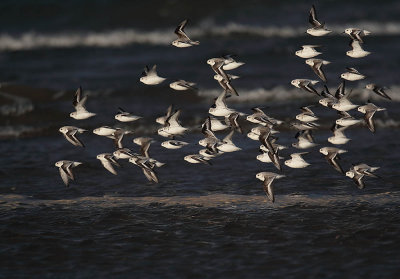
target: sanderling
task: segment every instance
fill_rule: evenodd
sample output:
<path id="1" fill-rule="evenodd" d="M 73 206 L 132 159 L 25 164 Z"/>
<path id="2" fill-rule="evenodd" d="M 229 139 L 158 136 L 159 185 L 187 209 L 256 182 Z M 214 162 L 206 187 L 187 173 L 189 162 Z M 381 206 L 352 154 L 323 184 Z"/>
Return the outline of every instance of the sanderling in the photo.
<path id="1" fill-rule="evenodd" d="M 329 142 L 335 145 L 341 145 L 345 144 L 349 141 L 351 140 L 351 139 L 345 136 L 344 131 L 347 127 L 339 127 L 339 125 L 335 124 L 334 124 L 331 130 L 332 130 L 333 134 L 334 134 L 333 136 L 328 138 L 328 142 Z"/>
<path id="2" fill-rule="evenodd" d="M 310 165 L 310 164 L 305 161 L 302 157 L 302 155 L 307 154 L 309 153 L 307 152 L 304 152 L 300 153 L 294 153 L 290 154 L 291 158 L 290 160 L 287 160 L 283 163 L 287 166 L 291 168 L 304 168 Z"/>
<path id="3" fill-rule="evenodd" d="M 186 19 L 180 23 L 176 28 L 174 33 L 178 36 L 178 39 L 174 40 L 172 43 L 172 45 L 180 48 L 190 47 L 195 45 L 199 45 L 201 43 L 198 41 L 192 41 L 187 35 L 184 31 L 184 29 L 187 23 L 188 23 L 188 19 Z"/>
<path id="4" fill-rule="evenodd" d="M 331 62 L 325 60 L 313 58 L 305 60 L 307 61 L 304 62 L 311 67 L 314 72 L 321 80 L 325 82 L 327 81 L 326 76 L 322 69 L 322 65 L 327 65 L 331 63 Z"/>
<path id="5" fill-rule="evenodd" d="M 76 111 L 71 113 L 70 112 L 70 117 L 71 117 L 77 120 L 81 120 L 86 119 L 92 117 L 96 115 L 95 113 L 88 112 L 85 107 L 85 105 L 88 96 L 86 94 L 83 98 L 83 91 L 81 87 L 79 87 L 76 92 L 74 96 L 73 105 L 74 106 Z"/>
<path id="6" fill-rule="evenodd" d="M 161 146 L 168 149 L 179 149 L 189 144 L 189 143 L 182 141 L 172 140 L 168 140 L 161 143 Z"/>
<path id="7" fill-rule="evenodd" d="M 142 71 L 142 76 L 140 77 L 140 81 L 145 84 L 148 85 L 156 85 L 162 83 L 166 78 L 159 77 L 157 73 L 157 65 L 153 65 L 153 66 L 151 69 L 146 65 L 143 72 Z"/>
<path id="8" fill-rule="evenodd" d="M 59 129 L 59 130 L 67 140 L 75 146 L 79 146 L 84 147 L 84 145 L 76 136 L 77 133 L 80 133 L 79 134 L 84 132 L 87 131 L 87 130 L 72 126 L 64 126 Z"/>
<path id="9" fill-rule="evenodd" d="M 385 108 L 377 107 L 377 106 L 370 102 L 366 105 L 358 107 L 358 111 L 364 114 L 364 119 L 367 126 L 371 132 L 375 132 L 375 127 L 373 119 L 374 114 L 378 111 L 383 111 L 387 109 Z"/>
<path id="10" fill-rule="evenodd" d="M 312 4 L 309 15 L 309 23 L 314 27 L 307 29 L 307 33 L 313 36 L 323 36 L 328 34 L 332 32 L 332 31 L 325 28 L 324 24 L 321 24 L 318 20 L 316 14 L 315 6 L 313 5 Z"/>
<path id="11" fill-rule="evenodd" d="M 269 172 L 259 172 L 261 173 L 257 173 L 256 178 L 262 181 L 263 181 L 263 188 L 269 200 L 274 203 L 275 199 L 272 183 L 275 179 L 277 179 L 285 177 L 285 175 L 280 175 L 275 173 Z"/>
<path id="12" fill-rule="evenodd" d="M 60 175 L 64 183 L 68 188 L 69 184 L 69 181 L 74 179 L 75 178 L 71 169 L 77 166 L 82 164 L 81 162 L 77 162 L 65 160 L 62 160 L 55 163 L 55 166 L 59 168 Z"/>
<path id="13" fill-rule="evenodd" d="M 190 82 L 188 82 L 184 80 L 178 80 L 169 84 L 170 88 L 171 88 L 178 91 L 183 91 L 191 89 L 192 90 L 196 91 L 199 90 L 195 87 L 196 83 Z"/>
<path id="14" fill-rule="evenodd" d="M 342 33 L 345 33 L 350 36 L 350 37 L 352 40 L 356 40 L 360 42 L 361 43 L 363 43 L 363 39 L 362 38 L 363 36 L 367 36 L 371 34 L 371 32 L 369 31 L 356 28 L 348 28 Z"/>
<path id="15" fill-rule="evenodd" d="M 117 173 L 113 167 L 113 165 L 120 167 L 120 165 L 115 159 L 112 153 L 103 153 L 96 156 L 97 159 L 100 160 L 100 161 L 106 170 L 115 175 L 117 175 Z"/>
<path id="16" fill-rule="evenodd" d="M 321 54 L 323 54 L 322 53 L 315 50 L 315 48 L 320 47 L 320 45 L 303 45 L 301 50 L 297 50 L 294 54 L 302 58 L 309 59 L 307 58 L 312 58 Z"/>
<path id="17" fill-rule="evenodd" d="M 348 151 L 334 147 L 324 147 L 319 150 L 324 156 L 325 154 L 325 159 L 327 160 L 330 165 L 332 165 L 335 170 L 344 174 L 344 172 L 342 168 L 337 160 L 340 159 L 338 154 L 342 154 Z"/>
<path id="18" fill-rule="evenodd" d="M 352 40 L 351 42 L 350 40 L 350 45 L 352 48 L 353 49 L 348 51 L 347 50 L 346 55 L 353 58 L 362 58 L 370 54 L 371 52 L 366 51 L 361 47 L 360 42 L 361 41 L 356 40 Z"/>
<path id="19" fill-rule="evenodd" d="M 366 76 L 357 71 L 355 68 L 351 67 L 347 67 L 348 72 L 346 72 L 341 74 L 341 78 L 346 79 L 344 80 L 354 81 L 361 80 L 366 78 Z"/>
<path id="20" fill-rule="evenodd" d="M 372 83 L 366 85 L 366 89 L 367 89 L 371 90 L 378 95 L 388 99 L 391 100 L 391 97 L 386 94 L 385 89 L 385 88 Z"/>
<path id="21" fill-rule="evenodd" d="M 130 113 L 125 111 L 125 110 L 120 107 L 119 110 L 118 114 L 115 115 L 115 119 L 121 122 L 130 122 L 135 121 L 142 118 L 143 117 L 137 116 L 136 116 Z"/>
<path id="22" fill-rule="evenodd" d="M 302 89 L 306 91 L 317 95 L 320 96 L 320 95 L 313 87 L 313 85 L 317 84 L 319 81 L 315 80 L 303 79 L 295 79 L 291 81 L 291 84 L 296 87 Z"/>

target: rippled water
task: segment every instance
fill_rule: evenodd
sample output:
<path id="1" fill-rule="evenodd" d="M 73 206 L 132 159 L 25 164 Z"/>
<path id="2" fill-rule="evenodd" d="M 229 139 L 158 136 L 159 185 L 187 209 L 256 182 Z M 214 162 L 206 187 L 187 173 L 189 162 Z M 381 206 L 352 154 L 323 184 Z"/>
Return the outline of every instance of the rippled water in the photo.
<path id="1" fill-rule="evenodd" d="M 0 278 L 133 278 L 398 278 L 400 274 L 400 190 L 400 143 L 400 123 L 398 67 L 400 42 L 398 14 L 400 7 L 396 0 L 378 7 L 375 1 L 364 1 L 362 8 L 357 1 L 317 3 L 318 15 L 335 31 L 348 26 L 358 26 L 373 32 L 364 45 L 373 54 L 363 59 L 351 59 L 344 54 L 348 49 L 348 38 L 338 34 L 323 38 L 311 38 L 304 35 L 310 3 L 306 1 L 259 2 L 219 4 L 207 1 L 190 5 L 173 1 L 159 2 L 153 7 L 148 3 L 73 1 L 54 3 L 24 0 L 0 2 L 0 10 L 7 11 L 0 19 L 0 155 L 0 269 Z M 285 178 L 274 181 L 276 203 L 268 202 L 256 173 L 263 171 L 276 171 L 273 166 L 257 161 L 259 143 L 236 133 L 233 140 L 243 150 L 213 159 L 213 166 L 187 164 L 182 157 L 199 151 L 200 125 L 207 116 L 207 110 L 220 91 L 205 60 L 225 53 L 234 53 L 247 64 L 232 72 L 242 77 L 233 83 L 241 96 L 227 99 L 228 106 L 249 114 L 252 107 L 261 106 L 271 115 L 288 123 L 299 111 L 300 106 L 316 104 L 315 112 L 321 119 L 321 129 L 315 132 L 317 147 L 304 157 L 312 165 L 302 170 L 284 168 Z M 369 99 L 388 111 L 375 113 L 377 131 L 374 135 L 363 125 L 347 129 L 346 133 L 352 140 L 342 148 L 348 150 L 339 161 L 346 170 L 354 163 L 363 162 L 380 168 L 377 172 L 383 179 L 365 178 L 366 188 L 360 191 L 353 182 L 335 171 L 318 151 L 331 135 L 329 128 L 337 117 L 336 113 L 317 105 L 318 98 L 289 86 L 290 80 L 297 78 L 314 78 L 314 73 L 294 53 L 302 44 L 322 44 L 323 58 L 333 62 L 326 67 L 328 86 L 334 90 L 345 67 L 354 66 L 369 77 L 365 81 L 348 84 L 353 102 L 363 104 Z M 149 154 L 166 165 L 157 169 L 160 184 L 148 183 L 140 169 L 123 160 L 116 176 L 107 172 L 96 158 L 97 154 L 115 150 L 112 141 L 88 132 L 80 136 L 87 148 L 74 147 L 56 131 L 63 125 L 75 125 L 89 130 L 104 125 L 133 129 L 134 133 L 123 141 L 127 147 L 138 150 L 131 140 L 138 135 L 155 137 Z M 180 150 L 166 150 L 159 145 L 163 139 L 154 134 L 159 127 L 154 121 L 171 103 L 182 110 L 181 121 L 191 131 L 182 139 L 192 144 Z M 87 107 L 98 116 L 79 122 L 67 117 L 72 110 L 72 95 L 80 84 L 89 96 Z M 190 49 L 179 49 L 169 46 L 176 23 L 186 17 L 191 19 L 186 32 L 202 43 Z M 62 159 L 82 161 L 82 165 L 74 169 L 77 181 L 65 188 L 54 163 Z M 157 64 L 160 75 L 170 79 L 156 88 L 145 86 L 137 80 L 146 64 Z M 175 92 L 167 86 L 174 78 L 197 82 L 200 92 Z M 389 86 L 388 93 L 394 100 L 389 102 L 362 89 L 368 81 Z M 113 118 L 119 106 L 144 118 L 132 124 L 117 124 Z M 294 140 L 294 131 L 283 125 L 278 142 L 288 147 Z M 282 150 L 282 156 L 286 158 L 296 149 Z M 246 132 L 252 127 L 241 120 Z M 360 113 L 353 111 L 352 116 L 363 117 Z M 217 132 L 221 139 L 227 132 Z"/>

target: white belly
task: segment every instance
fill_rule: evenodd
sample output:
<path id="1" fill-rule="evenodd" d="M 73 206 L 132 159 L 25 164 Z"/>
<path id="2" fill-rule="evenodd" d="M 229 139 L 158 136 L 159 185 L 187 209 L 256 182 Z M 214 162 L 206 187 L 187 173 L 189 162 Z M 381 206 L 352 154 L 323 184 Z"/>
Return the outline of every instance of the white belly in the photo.
<path id="1" fill-rule="evenodd" d="M 165 80 L 165 78 L 163 78 L 156 76 L 146 76 L 141 79 L 141 83 L 142 82 L 147 85 L 155 85 L 159 84 Z"/>
<path id="2" fill-rule="evenodd" d="M 294 160 L 293 159 L 285 161 L 285 165 L 291 168 L 304 168 L 308 166 L 309 166 L 309 164 L 303 160 Z"/>
<path id="3" fill-rule="evenodd" d="M 223 152 L 233 152 L 241 150 L 242 149 L 232 144 L 223 144 L 219 146 L 218 145 L 217 149 Z"/>
<path id="4" fill-rule="evenodd" d="M 331 143 L 335 145 L 342 145 L 347 143 L 350 139 L 346 137 L 330 137 L 329 136 L 328 141 Z"/>

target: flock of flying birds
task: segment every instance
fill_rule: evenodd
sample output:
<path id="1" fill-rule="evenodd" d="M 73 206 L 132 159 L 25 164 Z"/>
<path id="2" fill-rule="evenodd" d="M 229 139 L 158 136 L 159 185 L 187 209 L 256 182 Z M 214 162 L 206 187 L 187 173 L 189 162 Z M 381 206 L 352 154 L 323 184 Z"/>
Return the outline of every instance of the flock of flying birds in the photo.
<path id="1" fill-rule="evenodd" d="M 253 140 L 260 141 L 260 154 L 256 157 L 259 161 L 272 164 L 282 172 L 280 150 L 288 148 L 278 144 L 275 134 L 280 133 L 276 128 L 284 122 L 269 116 L 260 108 L 256 107 L 250 116 L 227 107 L 226 98 L 239 94 L 232 85 L 232 81 L 240 77 L 226 73 L 245 64 L 237 61 L 231 55 L 218 58 L 211 58 L 207 62 L 215 73 L 214 78 L 224 90 L 214 101 L 214 103 L 209 109 L 209 115 L 202 126 L 203 139 L 198 142 L 203 148 L 199 153 L 185 156 L 183 160 L 194 164 L 201 163 L 210 164 L 212 159 L 225 153 L 238 151 L 242 149 L 233 143 L 232 138 L 235 132 L 244 133 L 237 119 L 244 116 L 247 121 L 257 124 L 246 136 Z M 376 112 L 384 110 L 370 102 L 361 106 L 352 103 L 349 99 L 350 91 L 346 91 L 345 81 L 355 81 L 367 78 L 354 68 L 347 68 L 347 72 L 341 74 L 342 81 L 335 93 L 331 94 L 327 86 L 320 93 L 313 87 L 320 81 L 308 79 L 296 79 L 291 81 L 292 85 L 302 90 L 318 96 L 320 105 L 335 110 L 339 115 L 332 128 L 333 136 L 327 139 L 333 145 L 338 146 L 346 144 L 350 139 L 345 136 L 344 131 L 351 126 L 365 122 L 370 131 L 375 132 L 375 127 L 373 117 Z M 96 156 L 106 170 L 116 175 L 115 167 L 120 167 L 118 160 L 127 160 L 141 169 L 148 180 L 155 183 L 159 181 L 155 169 L 165 164 L 149 156 L 149 146 L 155 141 L 149 137 L 136 137 L 132 142 L 140 146 L 140 154 L 133 152 L 122 144 L 123 137 L 131 132 L 123 129 L 104 126 L 93 130 L 94 134 L 112 139 L 117 149 L 112 153 L 103 153 Z M 366 187 L 363 180 L 365 176 L 380 178 L 374 173 L 378 168 L 362 163 L 354 165 L 345 172 L 339 162 L 339 155 L 348 151 L 337 147 L 320 147 L 319 152 L 323 154 L 330 165 L 338 172 L 352 179 L 360 189 Z M 179 120 L 180 111 L 170 106 L 165 116 L 155 119 L 162 127 L 158 129 L 158 135 L 169 139 L 162 142 L 161 146 L 168 149 L 181 149 L 190 143 L 174 139 L 183 135 L 189 130 L 182 126 Z M 297 141 L 291 146 L 298 149 L 309 149 L 317 146 L 311 133 L 320 126 L 314 122 L 319 119 L 311 109 L 312 105 L 303 107 L 290 126 L 297 131 L 296 137 Z M 326 83 L 327 79 L 322 68 L 331 62 L 315 57 L 323 53 L 316 51 L 317 45 L 305 45 L 294 54 L 305 59 L 305 63 L 310 66 L 320 80 Z M 365 36 L 371 35 L 369 31 L 356 28 L 348 28 L 343 32 L 350 36 L 352 49 L 345 54 L 353 58 L 361 58 L 371 54 L 362 48 Z M 75 109 L 69 116 L 77 120 L 87 119 L 96 115 L 85 108 L 86 97 L 80 87 L 75 94 L 73 102 Z M 269 200 L 275 202 L 272 182 L 276 179 L 284 177 L 284 175 L 271 172 L 260 172 L 255 177 L 262 181 L 264 190 Z M 198 41 L 191 40 L 183 30 L 189 20 L 185 20 L 174 30 L 178 38 L 172 42 L 173 47 L 184 48 L 199 45 Z M 324 36 L 331 33 L 317 18 L 315 7 L 311 6 L 309 21 L 312 26 L 306 32 L 313 36 Z M 63 160 L 55 163 L 66 186 L 75 178 L 71 169 L 83 163 Z M 63 126 L 59 130 L 69 142 L 76 146 L 85 146 L 77 136 L 87 130 L 72 126 Z M 155 64 L 151 69 L 147 65 L 139 81 L 151 86 L 164 82 L 166 78 L 158 76 Z M 304 168 L 310 165 L 302 157 L 309 152 L 291 153 L 291 158 L 282 163 L 291 168 Z M 169 84 L 173 90 L 197 90 L 195 83 L 179 80 Z M 121 122 L 132 122 L 141 118 L 121 109 L 114 119 Z M 380 96 L 390 100 L 383 87 L 371 83 L 365 87 Z M 364 119 L 358 119 L 350 115 L 349 111 L 356 109 L 364 115 Z M 231 129 L 224 139 L 219 139 L 214 132 Z"/>

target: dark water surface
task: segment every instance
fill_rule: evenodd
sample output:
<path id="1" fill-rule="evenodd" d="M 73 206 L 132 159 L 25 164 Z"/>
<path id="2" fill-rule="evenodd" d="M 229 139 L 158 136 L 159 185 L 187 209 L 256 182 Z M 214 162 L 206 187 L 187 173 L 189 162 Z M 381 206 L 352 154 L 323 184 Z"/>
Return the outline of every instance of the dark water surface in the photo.
<path id="1" fill-rule="evenodd" d="M 335 278 L 400 278 L 400 133 L 399 84 L 400 6 L 398 2 L 354 1 L 322 1 L 316 3 L 318 15 L 336 33 L 323 38 L 312 38 L 305 34 L 311 1 L 232 1 L 223 4 L 212 1 L 184 3 L 177 1 L 65 1 L 24 1 L 1 1 L 0 6 L 0 189 L 0 278 Z M 286 177 L 274 182 L 276 198 L 275 205 L 268 202 L 255 175 L 262 171 L 276 171 L 272 165 L 257 161 L 259 143 L 236 133 L 233 140 L 243 150 L 214 158 L 212 166 L 187 164 L 182 157 L 199 151 L 200 127 L 214 98 L 221 92 L 206 59 L 233 52 L 245 65 L 231 72 L 242 77 L 232 82 L 241 96 L 227 99 L 227 105 L 249 115 L 252 107 L 263 106 L 268 114 L 287 123 L 295 117 L 300 106 L 314 104 L 322 128 L 315 132 L 317 145 L 304 158 L 312 165 L 301 170 L 284 167 Z M 321 58 L 333 62 L 325 67 L 329 87 L 334 90 L 345 67 L 353 66 L 369 77 L 364 81 L 348 83 L 352 102 L 362 105 L 369 99 L 387 110 L 374 115 L 377 131 L 374 135 L 363 125 L 347 129 L 345 134 L 353 140 L 341 147 L 349 151 L 341 156 L 341 163 L 346 170 L 354 163 L 363 162 L 380 168 L 377 172 L 383 179 L 365 178 L 366 188 L 360 191 L 353 182 L 335 171 L 318 151 L 332 134 L 329 128 L 337 117 L 335 112 L 317 105 L 318 98 L 291 87 L 290 80 L 297 78 L 317 78 L 309 67 L 293 53 L 303 44 L 323 44 Z M 138 136 L 151 136 L 155 139 L 149 154 L 166 165 L 156 170 L 161 183 L 149 184 L 140 169 L 125 161 L 115 177 L 106 171 L 96 158 L 97 154 L 115 150 L 112 141 L 88 132 L 80 136 L 87 148 L 74 147 L 58 133 L 59 126 L 74 125 L 90 130 L 105 125 L 131 129 L 135 132 L 124 140 L 126 146 L 138 152 L 131 139 Z M 163 150 L 154 119 L 162 115 L 170 104 L 182 109 L 181 122 L 191 130 L 183 139 L 191 144 L 180 150 Z M 372 31 L 363 48 L 373 53 L 362 60 L 346 57 L 349 39 L 339 33 L 348 27 L 359 27 Z M 80 122 L 69 117 L 73 93 L 80 84 L 89 96 L 87 107 L 98 116 Z M 193 48 L 179 49 L 170 46 L 176 24 L 187 17 L 191 19 L 186 32 L 202 44 Z M 74 170 L 76 181 L 68 188 L 64 187 L 54 162 L 65 159 L 84 162 Z M 152 88 L 138 81 L 144 65 L 157 64 L 160 75 L 169 79 L 162 84 Z M 197 82 L 199 92 L 175 92 L 167 86 L 174 78 Z M 115 123 L 114 116 L 120 106 L 144 118 L 132 124 Z M 393 101 L 389 102 L 363 89 L 370 82 L 386 85 Z M 294 142 L 294 131 L 283 125 L 277 142 L 287 146 Z M 296 149 L 290 148 L 280 152 L 286 160 Z M 218 132 L 216 136 L 223 138 L 227 132 Z M 352 116 L 363 117 L 356 111 L 351 111 Z M 253 126 L 246 124 L 246 132 Z"/>

